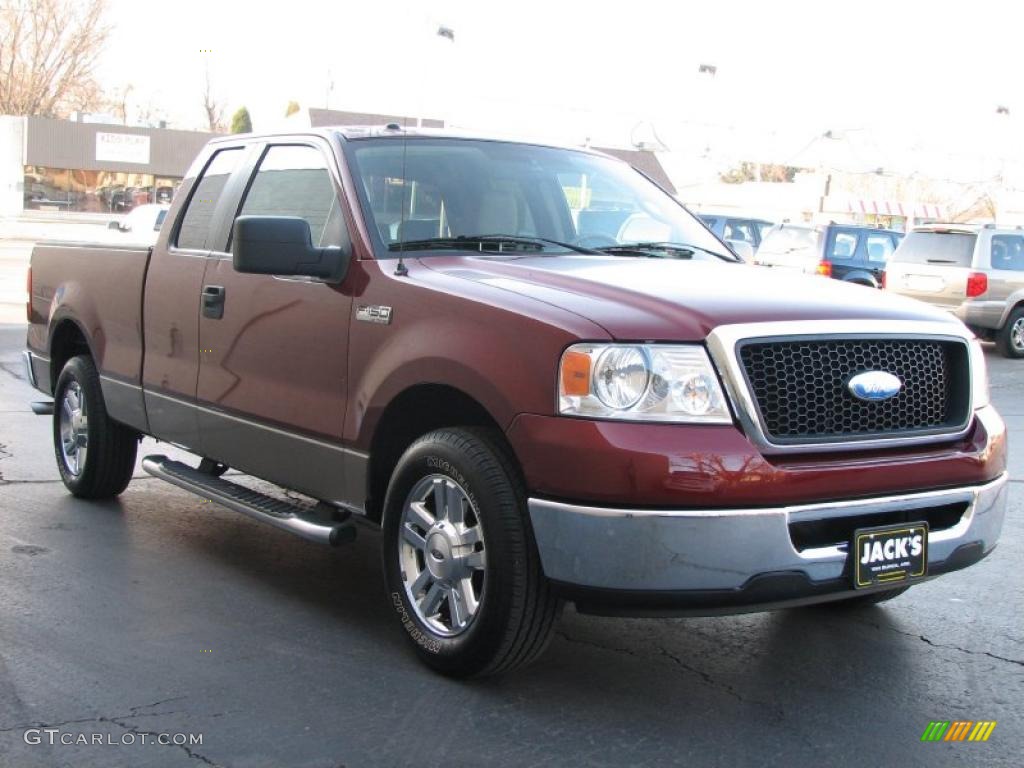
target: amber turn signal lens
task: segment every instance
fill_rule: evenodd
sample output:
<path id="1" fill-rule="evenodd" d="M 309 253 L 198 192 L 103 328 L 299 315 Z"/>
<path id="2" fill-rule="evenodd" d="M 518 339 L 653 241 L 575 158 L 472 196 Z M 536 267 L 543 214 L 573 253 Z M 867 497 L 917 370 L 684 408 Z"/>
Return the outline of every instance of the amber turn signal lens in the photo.
<path id="1" fill-rule="evenodd" d="M 573 351 L 568 351 L 563 356 L 561 366 L 561 394 L 568 396 L 585 396 L 589 394 L 590 390 L 591 360 L 589 354 Z"/>

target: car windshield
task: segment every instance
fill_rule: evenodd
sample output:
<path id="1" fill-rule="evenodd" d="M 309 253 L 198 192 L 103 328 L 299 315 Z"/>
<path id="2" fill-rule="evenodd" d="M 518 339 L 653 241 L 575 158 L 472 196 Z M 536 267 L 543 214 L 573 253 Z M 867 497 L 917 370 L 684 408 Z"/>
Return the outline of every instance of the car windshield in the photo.
<path id="1" fill-rule="evenodd" d="M 496 141 L 415 137 L 404 140 L 393 138 L 359 139 L 346 142 L 346 151 L 358 181 L 360 200 L 374 226 L 375 252 L 379 258 L 397 257 L 400 252 L 433 255 L 476 238 L 485 238 L 481 253 L 508 253 L 509 237 L 536 241 L 535 253 L 564 253 L 640 243 L 679 243 L 695 246 L 688 258 L 735 261 L 723 245 L 684 207 L 628 164 L 584 151 Z M 501 248 L 491 247 L 498 235 L 505 239 Z"/>
<path id="2" fill-rule="evenodd" d="M 933 232 L 911 232 L 901 242 L 892 256 L 892 262 L 944 265 L 967 267 L 971 266 L 977 235 L 970 233 Z"/>
<path id="3" fill-rule="evenodd" d="M 790 227 L 784 226 L 769 231 L 761 244 L 760 252 L 767 253 L 785 254 L 800 250 L 814 248 L 817 241 L 817 232 L 813 228 L 801 227 Z"/>

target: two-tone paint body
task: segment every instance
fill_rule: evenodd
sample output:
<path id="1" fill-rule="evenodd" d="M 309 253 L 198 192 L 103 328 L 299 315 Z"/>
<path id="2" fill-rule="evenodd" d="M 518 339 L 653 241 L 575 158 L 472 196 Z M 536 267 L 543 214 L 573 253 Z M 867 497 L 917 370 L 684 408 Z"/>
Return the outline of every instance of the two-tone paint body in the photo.
<path id="1" fill-rule="evenodd" d="M 992 408 L 979 413 L 965 433 L 943 443 L 812 454 L 770 454 L 757 445 L 739 419 L 733 425 L 642 424 L 558 416 L 556 382 L 560 353 L 576 341 L 705 342 L 717 327 L 756 323 L 873 324 L 920 322 L 962 333 L 958 320 L 920 304 L 832 281 L 781 275 L 750 266 L 607 256 L 478 256 L 454 253 L 406 259 L 400 271 L 395 258 L 376 259 L 339 130 L 215 139 L 196 160 L 173 203 L 156 245 L 150 250 L 43 244 L 34 250 L 28 345 L 39 389 L 50 391 L 64 361 L 84 345 L 97 362 L 109 415 L 138 430 L 291 489 L 379 517 L 383 482 L 400 448 L 388 442 L 410 418 L 408 409 L 438 407 L 502 430 L 536 502 L 583 504 L 583 509 L 650 510 L 729 510 L 814 504 L 984 485 L 1005 477 L 1006 431 Z M 352 257 L 341 283 L 236 273 L 227 240 L 250 174 L 266 144 L 309 144 L 325 154 L 343 211 Z M 246 157 L 219 198 L 211 240 L 203 250 L 179 250 L 173 243 L 196 178 L 215 151 L 241 145 Z M 210 284 L 225 288 L 223 318 L 203 317 L 200 293 Z M 550 527 L 552 508 L 530 504 L 535 526 Z M 559 567 L 550 542 L 540 544 L 546 570 Z M 665 586 L 626 579 L 640 589 Z M 390 308 L 386 323 L 376 308 Z"/>

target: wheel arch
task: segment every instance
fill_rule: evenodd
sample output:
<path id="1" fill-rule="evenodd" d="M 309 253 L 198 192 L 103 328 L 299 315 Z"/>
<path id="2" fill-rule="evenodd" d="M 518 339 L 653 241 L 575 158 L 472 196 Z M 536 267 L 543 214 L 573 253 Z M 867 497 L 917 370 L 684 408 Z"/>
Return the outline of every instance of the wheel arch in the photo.
<path id="1" fill-rule="evenodd" d="M 1006 308 L 1000 323 L 1000 328 L 1004 327 L 1009 321 L 1012 314 L 1019 309 L 1024 309 L 1024 290 L 1016 292 L 1009 297 L 1006 304 Z"/>
<path id="2" fill-rule="evenodd" d="M 498 446 L 514 458 L 514 453 L 498 422 L 480 402 L 460 389 L 449 385 L 424 383 L 411 386 L 403 390 L 388 403 L 376 424 L 372 435 L 366 479 L 367 491 L 366 509 L 367 517 L 379 523 L 383 516 L 384 499 L 391 476 L 402 454 L 416 439 L 433 430 L 448 427 L 475 427 L 489 429 L 502 444 Z"/>
<path id="3" fill-rule="evenodd" d="M 74 356 L 80 354 L 87 354 L 95 360 L 95 356 L 84 331 L 77 320 L 69 316 L 62 316 L 53 323 L 48 347 L 50 356 L 50 383 L 51 391 L 55 391 L 57 380 L 65 364 Z"/>

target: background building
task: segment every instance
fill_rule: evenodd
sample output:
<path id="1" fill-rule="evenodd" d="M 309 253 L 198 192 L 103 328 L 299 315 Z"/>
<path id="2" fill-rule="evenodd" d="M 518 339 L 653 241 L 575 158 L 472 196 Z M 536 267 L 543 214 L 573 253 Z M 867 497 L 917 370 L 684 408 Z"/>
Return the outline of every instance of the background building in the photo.
<path id="1" fill-rule="evenodd" d="M 17 215 L 26 210 L 106 214 L 123 214 L 140 204 L 170 202 L 195 155 L 216 133 L 15 116 L 0 116 L 0 215 Z M 444 128 L 443 120 L 312 108 L 296 113 L 276 128 L 291 129 L 337 125 L 384 125 L 389 123 L 430 128 Z M 627 161 L 674 194 L 675 188 L 654 152 L 602 147 L 597 149 Z"/>
<path id="2" fill-rule="evenodd" d="M 137 205 L 154 202 L 169 202 L 196 153 L 214 135 L 210 133 L 27 117 L 0 117 L 0 214 L 15 215 L 24 210 L 67 211 L 112 214 L 127 212 Z"/>

